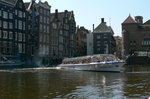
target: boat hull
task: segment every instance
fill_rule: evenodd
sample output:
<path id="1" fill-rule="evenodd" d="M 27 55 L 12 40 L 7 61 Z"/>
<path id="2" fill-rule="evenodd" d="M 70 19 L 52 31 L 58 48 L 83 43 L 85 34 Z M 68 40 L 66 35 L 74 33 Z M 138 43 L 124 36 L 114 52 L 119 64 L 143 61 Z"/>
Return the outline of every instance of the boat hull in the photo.
<path id="1" fill-rule="evenodd" d="M 20 63 L 8 63 L 0 64 L 0 69 L 9 69 L 20 68 L 25 64 L 22 62 Z"/>
<path id="2" fill-rule="evenodd" d="M 89 71 L 93 71 L 108 72 L 122 72 L 123 70 L 123 68 L 124 62 L 116 62 L 114 63 L 96 63 L 84 64 L 70 65 L 60 65 L 60 68 L 63 69 L 76 70 Z"/>

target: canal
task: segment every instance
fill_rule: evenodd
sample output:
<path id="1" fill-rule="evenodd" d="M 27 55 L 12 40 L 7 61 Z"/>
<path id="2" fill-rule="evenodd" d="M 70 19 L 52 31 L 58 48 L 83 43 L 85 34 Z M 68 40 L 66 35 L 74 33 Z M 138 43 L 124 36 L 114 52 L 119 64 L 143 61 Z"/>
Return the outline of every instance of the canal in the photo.
<path id="1" fill-rule="evenodd" d="M 139 72 L 117 73 L 95 72 L 80 71 L 64 70 L 60 70 L 53 68 L 26 68 L 26 69 L 4 70 L 0 70 L 0 99 L 148 99 L 149 96 L 150 98 L 150 72 Z"/>

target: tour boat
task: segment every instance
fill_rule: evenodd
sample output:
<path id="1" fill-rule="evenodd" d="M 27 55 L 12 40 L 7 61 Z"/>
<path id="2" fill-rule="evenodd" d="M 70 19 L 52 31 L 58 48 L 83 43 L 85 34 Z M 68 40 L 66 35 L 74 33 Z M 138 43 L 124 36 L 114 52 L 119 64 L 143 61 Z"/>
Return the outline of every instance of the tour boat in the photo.
<path id="1" fill-rule="evenodd" d="M 24 62 L 23 62 L 18 59 L 9 59 L 5 57 L 5 56 L 0 53 L 0 69 L 7 69 L 11 68 L 9 69 L 13 68 L 17 68 L 22 66 L 23 64 L 24 66 Z"/>
<path id="2" fill-rule="evenodd" d="M 116 56 L 109 54 L 99 54 L 97 55 L 87 56 L 72 58 L 67 58 L 62 61 L 62 62 L 63 63 L 58 66 L 62 69 L 76 70 L 89 71 L 93 71 L 108 72 L 122 72 L 124 68 L 123 67 L 124 63 L 125 65 L 125 61 L 121 60 L 119 60 Z"/>

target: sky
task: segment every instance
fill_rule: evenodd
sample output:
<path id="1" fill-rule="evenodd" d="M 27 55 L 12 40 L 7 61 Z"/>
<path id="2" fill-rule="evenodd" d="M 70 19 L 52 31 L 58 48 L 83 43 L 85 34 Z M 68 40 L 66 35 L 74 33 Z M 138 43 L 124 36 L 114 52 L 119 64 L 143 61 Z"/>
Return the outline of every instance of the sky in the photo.
<path id="1" fill-rule="evenodd" d="M 47 0 L 48 1 L 49 5 L 51 5 L 51 13 L 54 13 L 56 8 L 57 10 L 58 8 L 58 12 L 63 12 L 64 10 L 73 11 L 75 16 L 76 24 L 80 26 L 84 26 L 87 29 L 92 31 L 93 27 L 92 25 L 94 24 L 95 28 L 101 23 L 101 18 L 104 18 L 108 26 L 111 26 L 115 34 L 113 35 L 118 36 L 122 36 L 121 33 L 121 23 L 123 23 L 125 19 L 129 16 L 129 13 L 133 18 L 136 16 L 143 16 L 143 21 L 145 22 L 150 19 L 150 0 Z M 23 0 L 24 2 L 28 2 L 32 0 Z M 45 0 L 41 0 L 42 2 L 47 1 Z M 39 2 L 39 0 L 36 0 L 36 2 Z"/>

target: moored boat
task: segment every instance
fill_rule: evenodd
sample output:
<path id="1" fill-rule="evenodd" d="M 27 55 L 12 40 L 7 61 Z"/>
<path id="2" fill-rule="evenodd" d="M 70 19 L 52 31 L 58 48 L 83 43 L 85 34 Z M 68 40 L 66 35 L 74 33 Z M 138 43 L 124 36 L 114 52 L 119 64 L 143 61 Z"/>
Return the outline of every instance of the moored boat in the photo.
<path id="1" fill-rule="evenodd" d="M 18 68 L 22 66 L 23 64 L 24 66 L 24 62 L 20 62 L 12 61 L 7 60 L 9 61 L 0 61 L 0 69 L 7 69 Z"/>
<path id="2" fill-rule="evenodd" d="M 99 54 L 97 55 L 87 56 L 72 58 L 67 58 L 62 61 L 62 62 L 63 63 L 58 66 L 62 69 L 64 69 L 80 70 L 85 71 L 94 71 L 109 72 L 122 72 L 123 70 L 123 66 L 125 63 L 125 61 L 119 60 L 116 56 L 109 54 Z"/>

